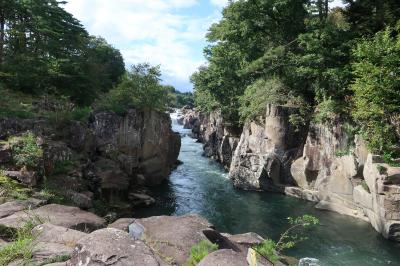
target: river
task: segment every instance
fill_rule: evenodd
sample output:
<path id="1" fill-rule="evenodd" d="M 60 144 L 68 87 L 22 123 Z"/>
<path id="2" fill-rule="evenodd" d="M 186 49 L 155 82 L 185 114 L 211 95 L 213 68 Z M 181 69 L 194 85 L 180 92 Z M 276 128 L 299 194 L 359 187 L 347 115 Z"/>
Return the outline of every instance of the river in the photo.
<path id="1" fill-rule="evenodd" d="M 225 170 L 217 162 L 203 156 L 202 144 L 189 137 L 190 130 L 185 130 L 173 120 L 173 129 L 182 135 L 182 145 L 179 158 L 183 163 L 171 174 L 170 179 L 159 186 L 151 189 L 150 193 L 157 200 L 154 206 L 141 209 L 135 213 L 135 217 L 145 217 L 157 215 L 181 215 L 191 213 L 196 213 L 208 219 L 219 231 L 233 234 L 249 232 L 255 232 L 264 237 L 275 239 L 279 238 L 280 233 L 287 228 L 287 217 L 293 217 L 310 214 L 319 218 L 321 225 L 309 232 L 309 239 L 299 244 L 294 248 L 285 253 L 298 258 L 317 258 L 320 262 L 311 265 L 349 265 L 353 266 L 378 265 L 400 265 L 400 245 L 386 240 L 367 223 L 353 218 L 330 212 L 320 211 L 314 208 L 312 203 L 275 193 L 242 191 L 234 188 L 228 178 Z"/>

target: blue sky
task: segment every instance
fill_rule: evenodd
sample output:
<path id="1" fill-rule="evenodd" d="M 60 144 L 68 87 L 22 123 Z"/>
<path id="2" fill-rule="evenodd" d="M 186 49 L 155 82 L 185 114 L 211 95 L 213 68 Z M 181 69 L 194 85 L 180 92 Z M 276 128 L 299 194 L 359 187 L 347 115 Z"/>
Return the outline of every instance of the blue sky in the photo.
<path id="1" fill-rule="evenodd" d="M 204 64 L 203 48 L 206 44 L 205 35 L 210 25 L 220 19 L 222 9 L 229 0 L 69 0 L 64 8 L 81 21 L 90 34 L 103 36 L 111 44 L 122 52 L 127 66 L 142 62 L 148 62 L 154 65 L 161 65 L 163 76 L 163 82 L 174 86 L 181 91 L 187 91 L 193 89 L 188 78 L 200 65 Z M 335 0 L 334 6 L 342 1 Z"/>

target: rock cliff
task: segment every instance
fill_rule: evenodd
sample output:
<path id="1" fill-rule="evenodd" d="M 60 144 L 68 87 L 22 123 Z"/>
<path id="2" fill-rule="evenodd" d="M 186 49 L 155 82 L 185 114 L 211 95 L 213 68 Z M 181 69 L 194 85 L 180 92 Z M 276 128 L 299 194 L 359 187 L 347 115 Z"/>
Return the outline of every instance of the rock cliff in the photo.
<path id="1" fill-rule="evenodd" d="M 213 158 L 222 164 L 227 169 L 229 169 L 233 156 L 233 154 L 239 141 L 240 131 L 226 124 L 219 110 L 217 110 L 208 114 L 203 114 L 196 110 L 185 108 L 182 111 L 182 115 L 178 118 L 178 122 L 188 129 L 192 129 L 192 136 L 203 143 L 204 153 L 205 156 Z"/>
<path id="2" fill-rule="evenodd" d="M 205 155 L 215 158 L 230 170 L 229 175 L 236 187 L 244 189 L 276 191 L 307 200 L 316 202 L 316 208 L 333 211 L 359 218 L 371 223 L 376 230 L 391 240 L 400 241 L 400 168 L 385 164 L 380 157 L 370 154 L 361 138 L 357 135 L 353 136 L 349 131 L 349 126 L 338 119 L 329 124 L 320 124 L 314 123 L 301 127 L 294 127 L 290 122 L 291 115 L 300 112 L 296 108 L 281 106 L 268 105 L 264 116 L 256 120 L 247 122 L 244 126 L 239 139 L 224 126 L 224 122 L 219 112 L 215 112 L 205 115 L 190 109 L 183 110 L 181 122 L 187 128 L 191 128 L 194 136 L 204 143 L 204 151 Z"/>
<path id="3" fill-rule="evenodd" d="M 111 112 L 105 111 L 95 112 L 91 114 L 88 121 L 81 122 L 75 121 L 67 121 L 63 124 L 51 123 L 47 120 L 19 119 L 4 118 L 0 120 L 0 161 L 6 169 L 5 175 L 32 187 L 41 186 L 46 176 L 46 184 L 56 188 L 61 188 L 60 193 L 80 207 L 87 209 L 91 208 L 93 199 L 105 201 L 113 205 L 149 204 L 153 201 L 141 192 L 145 186 L 150 186 L 159 184 L 169 176 L 171 170 L 175 167 L 180 148 L 180 135 L 172 131 L 170 118 L 167 114 L 146 110 L 130 109 L 123 117 Z M 36 164 L 27 168 L 15 165 L 13 158 L 14 146 L 18 145 L 19 138 L 23 141 L 28 131 L 32 135 L 42 154 Z"/>
<path id="4" fill-rule="evenodd" d="M 400 168 L 385 164 L 381 158 L 369 153 L 361 139 L 357 137 L 352 138 L 346 133 L 344 125 L 339 122 L 334 125 L 311 125 L 304 148 L 302 157 L 293 162 L 291 169 L 292 176 L 296 181 L 298 187 L 287 187 L 285 191 L 287 194 L 318 202 L 317 208 L 329 210 L 356 217 L 368 221 L 379 232 L 391 240 L 400 241 L 400 193 Z"/>
<path id="5" fill-rule="evenodd" d="M 290 165 L 293 159 L 297 158 L 302 147 L 304 138 L 306 132 L 304 128 L 296 128 L 289 123 L 290 115 L 297 113 L 298 109 L 289 107 L 268 105 L 266 109 L 266 114 L 264 119 L 260 122 L 254 121 L 245 123 L 239 143 L 234 153 L 229 175 L 236 187 L 247 189 L 281 190 L 284 185 L 295 184 L 290 173 Z"/>

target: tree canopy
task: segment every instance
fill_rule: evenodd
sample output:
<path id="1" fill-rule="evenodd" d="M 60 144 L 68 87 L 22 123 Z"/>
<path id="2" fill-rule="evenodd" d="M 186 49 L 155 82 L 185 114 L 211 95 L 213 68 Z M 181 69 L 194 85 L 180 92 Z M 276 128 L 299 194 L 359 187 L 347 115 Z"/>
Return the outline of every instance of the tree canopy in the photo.
<path id="1" fill-rule="evenodd" d="M 367 132 L 368 139 L 375 139 L 374 149 L 381 150 L 386 149 L 397 141 L 393 134 L 385 145 L 383 138 L 384 133 L 394 129 L 391 120 L 399 115 L 400 107 L 393 97 L 399 98 L 396 71 L 396 40 L 392 39 L 396 22 L 400 17 L 400 2 L 393 0 L 383 1 L 361 0 L 344 0 L 345 7 L 329 9 L 330 0 L 232 0 L 224 10 L 222 19 L 210 27 L 207 37 L 209 44 L 204 50 L 207 61 L 192 77 L 195 90 L 195 102 L 200 109 L 208 111 L 219 108 L 227 122 L 239 126 L 246 120 L 261 114 L 267 103 L 296 105 L 306 110 L 313 110 L 318 121 L 328 121 L 332 113 L 359 125 L 363 133 Z M 363 110 L 363 104 L 375 106 L 373 110 Z M 381 116 L 370 113 L 388 113 L 390 108 L 390 115 Z M 310 116 L 310 112 L 304 111 L 304 116 Z M 378 75 L 385 76 L 378 81 Z M 375 126 L 369 128 L 366 124 Z M 385 42 L 382 36 L 386 36 Z"/>
<path id="2" fill-rule="evenodd" d="M 78 104 L 87 104 L 93 101 L 99 92 L 106 91 L 115 86 L 125 71 L 123 59 L 120 52 L 107 43 L 104 39 L 90 36 L 77 19 L 64 10 L 62 6 L 65 2 L 60 2 L 56 0 L 0 0 L 0 79 L 10 88 L 29 93 L 39 94 L 45 92 L 68 96 Z"/>

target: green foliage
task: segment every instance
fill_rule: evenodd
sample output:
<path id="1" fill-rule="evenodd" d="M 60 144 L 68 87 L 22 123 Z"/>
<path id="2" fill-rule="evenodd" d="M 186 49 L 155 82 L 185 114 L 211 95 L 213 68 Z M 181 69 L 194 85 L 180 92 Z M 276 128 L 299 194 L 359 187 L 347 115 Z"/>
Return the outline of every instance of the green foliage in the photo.
<path id="1" fill-rule="evenodd" d="M 160 79 L 161 75 L 159 66 L 153 67 L 146 63 L 132 66 L 131 72 L 126 73 L 121 82 L 117 87 L 113 89 L 97 103 L 97 108 L 102 109 L 111 110 L 118 114 L 122 115 L 126 113 L 127 109 L 134 107 L 139 108 L 148 108 L 160 111 L 165 111 L 168 103 L 168 88 L 160 84 Z"/>
<path id="2" fill-rule="evenodd" d="M 319 220 L 315 217 L 310 215 L 304 215 L 297 218 L 288 217 L 288 221 L 290 226 L 286 231 L 281 234 L 280 238 L 277 243 L 270 239 L 265 240 L 260 244 L 254 247 L 254 248 L 257 253 L 271 261 L 273 263 L 277 262 L 282 251 L 292 248 L 298 243 L 307 239 L 307 238 L 304 234 L 305 229 L 315 226 L 319 224 Z"/>
<path id="3" fill-rule="evenodd" d="M 337 114 L 341 112 L 341 109 L 337 101 L 330 99 L 327 100 L 323 101 L 316 107 L 316 109 L 314 117 L 314 121 L 318 123 L 325 123 L 333 121 L 336 116 L 337 118 Z"/>
<path id="4" fill-rule="evenodd" d="M 251 119 L 253 119 L 258 116 L 264 115 L 267 104 L 272 104 L 283 105 L 287 103 L 290 99 L 287 89 L 283 83 L 277 78 L 273 78 L 268 80 L 260 79 L 256 81 L 246 88 L 244 95 L 240 97 L 241 106 L 240 106 L 239 110 L 241 121 L 245 121 Z"/>
<path id="5" fill-rule="evenodd" d="M 278 262 L 279 258 L 279 256 L 276 251 L 277 249 L 276 244 L 273 240 L 269 239 L 265 240 L 262 243 L 255 247 L 253 248 L 255 249 L 257 253 L 266 258 L 271 262 L 274 263 Z"/>
<path id="6" fill-rule="evenodd" d="M 346 149 L 348 150 L 340 150 L 335 152 L 335 156 L 337 157 L 341 157 L 349 155 L 351 153 L 350 149 Z"/>
<path id="7" fill-rule="evenodd" d="M 370 190 L 368 185 L 365 180 L 362 180 L 361 185 L 365 191 L 368 191 L 366 192 L 370 193 Z"/>
<path id="8" fill-rule="evenodd" d="M 261 0 L 251 1 L 240 0 L 232 1 L 224 10 L 222 20 L 211 27 L 207 36 L 210 46 L 206 47 L 204 52 L 208 61 L 207 66 L 203 66 L 191 77 L 195 90 L 196 102 L 201 104 L 201 108 L 209 111 L 213 108 L 217 107 L 221 109 L 222 114 L 227 121 L 233 125 L 239 125 L 239 115 L 240 97 L 245 93 L 245 89 L 256 80 L 265 78 L 267 80 L 287 71 L 286 56 L 293 48 L 289 45 L 304 28 L 304 18 L 306 14 L 304 7 L 305 0 L 277 0 L 265 1 Z M 255 112 L 258 110 L 250 110 L 249 114 Z M 251 106 L 246 108 L 253 109 Z"/>
<path id="9" fill-rule="evenodd" d="M 73 120 L 84 122 L 88 122 L 88 121 L 90 114 L 92 111 L 91 107 L 78 107 L 74 108 L 71 114 L 72 121 Z"/>
<path id="10" fill-rule="evenodd" d="M 50 264 L 61 262 L 65 262 L 69 260 L 71 257 L 72 256 L 67 254 L 65 255 L 57 255 L 49 258 L 40 263 L 33 264 L 32 266 L 44 266 Z"/>
<path id="11" fill-rule="evenodd" d="M 202 240 L 197 244 L 191 247 L 190 257 L 186 263 L 184 263 L 184 266 L 195 266 L 205 257 L 210 253 L 218 249 L 218 245 L 214 244 L 207 240 Z"/>
<path id="12" fill-rule="evenodd" d="M 400 167 L 400 162 L 395 160 L 395 152 L 384 152 L 382 156 L 383 159 L 385 163 L 393 167 Z"/>
<path id="13" fill-rule="evenodd" d="M 34 242 L 35 236 L 31 232 L 33 228 L 37 225 L 41 223 L 36 217 L 32 216 L 26 221 L 23 226 L 15 231 L 12 236 L 12 242 L 4 247 L 0 248 L 0 266 L 5 266 L 12 262 L 16 260 L 22 260 L 24 264 L 30 261 L 32 257 L 32 254 L 34 246 Z"/>
<path id="14" fill-rule="evenodd" d="M 2 174 L 0 170 L 0 197 L 2 197 L 20 200 L 27 200 L 32 193 L 32 190 L 22 185 L 16 181 L 9 178 L 3 175 Z"/>
<path id="15" fill-rule="evenodd" d="M 394 26 L 399 18 L 400 16 L 400 2 L 396 0 L 374 1 L 376 0 L 344 0 L 344 4 L 349 4 L 346 10 L 346 15 L 349 22 L 351 26 L 353 32 L 360 36 L 372 35 L 377 32 L 384 29 L 387 26 Z"/>
<path id="16" fill-rule="evenodd" d="M 399 83 L 400 71 L 400 34 L 391 28 L 389 28 L 384 31 L 378 33 L 370 40 L 366 39 L 360 42 L 354 50 L 353 55 L 355 59 L 353 66 L 353 72 L 356 78 L 351 88 L 354 92 L 354 103 L 355 107 L 352 113 L 356 121 L 360 126 L 361 131 L 371 150 L 377 153 L 391 152 L 396 144 L 397 141 L 394 127 L 391 123 L 390 118 L 400 113 L 400 87 Z"/>
<path id="17" fill-rule="evenodd" d="M 182 108 L 182 107 L 187 105 L 189 106 L 193 106 L 194 104 L 194 97 L 193 93 L 189 92 L 183 92 L 177 91 L 174 87 L 170 86 L 164 86 L 165 90 L 167 90 L 168 104 L 167 102 L 168 107 L 177 108 Z"/>
<path id="18" fill-rule="evenodd" d="M 0 2 L 0 69 L 1 79 L 10 89 L 36 94 L 48 93 L 67 96 L 80 105 L 90 104 L 100 92 L 105 92 L 115 86 L 125 71 L 123 59 L 120 52 L 100 37 L 90 37 L 79 21 L 66 11 L 63 7 L 64 2 L 53 0 L 35 0 L 31 1 L 9 0 Z"/>
<path id="19" fill-rule="evenodd" d="M 36 137 L 31 133 L 27 133 L 19 137 L 15 137 L 10 140 L 9 141 L 12 148 L 12 153 L 13 159 L 16 165 L 21 167 L 25 166 L 29 168 L 33 168 L 37 167 L 41 160 L 43 156 L 43 150 L 37 145 L 36 141 Z"/>

